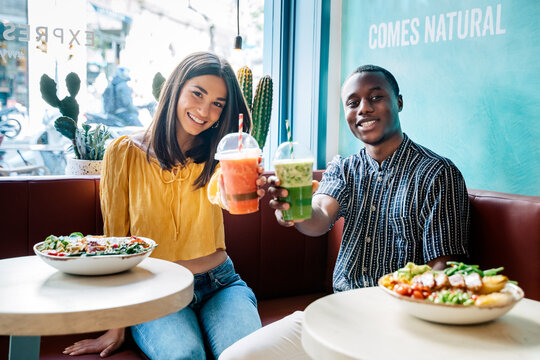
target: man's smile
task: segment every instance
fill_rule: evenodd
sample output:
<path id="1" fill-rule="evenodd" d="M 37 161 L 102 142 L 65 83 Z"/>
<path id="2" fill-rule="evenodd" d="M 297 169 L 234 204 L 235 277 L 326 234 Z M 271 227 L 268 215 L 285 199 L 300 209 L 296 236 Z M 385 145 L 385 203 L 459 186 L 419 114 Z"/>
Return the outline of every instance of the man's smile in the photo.
<path id="1" fill-rule="evenodd" d="M 367 130 L 375 126 L 377 119 L 371 118 L 367 118 L 369 119 L 363 119 L 359 121 L 357 121 L 356 126 L 360 127 L 363 130 Z"/>

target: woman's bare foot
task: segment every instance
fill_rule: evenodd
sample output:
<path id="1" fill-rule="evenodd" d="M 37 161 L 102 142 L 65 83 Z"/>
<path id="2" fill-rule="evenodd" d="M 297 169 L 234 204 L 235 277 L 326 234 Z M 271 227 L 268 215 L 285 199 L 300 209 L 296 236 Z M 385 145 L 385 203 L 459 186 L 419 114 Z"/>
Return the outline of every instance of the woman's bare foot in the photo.
<path id="1" fill-rule="evenodd" d="M 107 357 L 121 346 L 124 341 L 125 335 L 125 328 L 118 329 L 111 329 L 96 339 L 87 339 L 79 341 L 68 347 L 62 352 L 72 356 L 93 353 L 99 353 L 100 357 Z"/>

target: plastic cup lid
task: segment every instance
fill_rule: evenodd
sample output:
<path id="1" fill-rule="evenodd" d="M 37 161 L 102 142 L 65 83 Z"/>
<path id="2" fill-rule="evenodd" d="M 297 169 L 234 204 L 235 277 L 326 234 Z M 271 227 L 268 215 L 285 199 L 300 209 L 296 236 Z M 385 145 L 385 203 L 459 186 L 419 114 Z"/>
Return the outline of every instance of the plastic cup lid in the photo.
<path id="1" fill-rule="evenodd" d="M 248 133 L 242 132 L 241 150 L 239 147 L 239 132 L 228 134 L 221 139 L 218 145 L 215 157 L 216 160 L 243 158 L 257 157 L 261 156 L 261 151 L 255 138 Z"/>
<path id="2" fill-rule="evenodd" d="M 306 162 L 310 161 L 313 162 L 314 158 L 307 146 L 297 142 L 284 142 L 279 146 L 274 155 L 274 162 L 287 162 L 302 161 Z"/>

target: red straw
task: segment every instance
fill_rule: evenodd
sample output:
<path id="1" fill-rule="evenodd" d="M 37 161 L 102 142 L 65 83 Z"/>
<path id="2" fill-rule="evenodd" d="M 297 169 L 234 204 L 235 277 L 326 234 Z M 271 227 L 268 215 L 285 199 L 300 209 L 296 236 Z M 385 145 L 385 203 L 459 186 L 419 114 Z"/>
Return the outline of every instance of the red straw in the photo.
<path id="1" fill-rule="evenodd" d="M 243 115 L 241 112 L 239 115 L 239 130 L 238 147 L 238 151 L 241 151 L 242 149 L 242 140 L 243 122 Z"/>

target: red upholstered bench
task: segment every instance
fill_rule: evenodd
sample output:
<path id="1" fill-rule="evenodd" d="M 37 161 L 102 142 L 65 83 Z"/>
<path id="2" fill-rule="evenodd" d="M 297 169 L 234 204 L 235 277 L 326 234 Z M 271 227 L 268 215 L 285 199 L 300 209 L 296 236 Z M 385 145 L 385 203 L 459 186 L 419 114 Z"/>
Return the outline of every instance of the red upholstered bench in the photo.
<path id="1" fill-rule="evenodd" d="M 268 204 L 269 198 L 261 200 L 261 210 L 254 214 L 238 216 L 224 212 L 225 227 L 228 252 L 240 274 L 257 295 L 260 315 L 264 326 L 297 310 L 302 310 L 311 302 L 332 291 L 331 283 L 332 273 L 340 243 L 343 224 L 339 220 L 329 233 L 320 237 L 313 238 L 302 235 L 293 228 L 285 228 L 278 225 Z M 1 230 L 0 245 L 3 250 L 0 258 L 33 255 L 32 246 L 51 234 L 68 234 L 76 230 L 90 235 L 102 233 L 102 222 L 99 204 L 99 177 L 28 177 L 0 178 L 0 197 L 2 204 L 0 208 Z M 472 207 L 472 261 L 486 268 L 504 266 L 506 274 L 511 278 L 517 280 L 529 298 L 540 300 L 540 197 L 533 197 L 498 193 L 469 189 L 469 196 Z M 74 334 L 58 336 L 43 336 L 41 344 L 41 359 L 73 359 L 61 354 L 62 349 L 77 340 L 97 334 Z M 121 349 L 109 359 L 145 359 L 144 355 L 129 339 Z M 0 358 L 8 358 L 8 337 L 2 336 L 0 340 Z M 76 359 L 99 359 L 99 355 L 87 355 Z M 323 171 L 314 171 L 314 177 L 319 180 Z"/>

